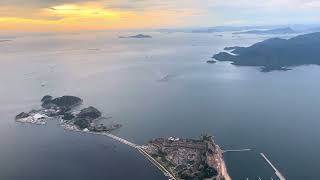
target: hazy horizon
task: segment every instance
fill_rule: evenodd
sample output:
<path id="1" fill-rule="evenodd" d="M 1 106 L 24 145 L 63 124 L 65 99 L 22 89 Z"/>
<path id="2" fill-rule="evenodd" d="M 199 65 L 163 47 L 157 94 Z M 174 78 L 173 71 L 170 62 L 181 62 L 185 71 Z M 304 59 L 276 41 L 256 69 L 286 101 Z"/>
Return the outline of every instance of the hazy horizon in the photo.
<path id="1" fill-rule="evenodd" d="M 116 30 L 147 29 L 170 28 L 193 27 L 204 27 L 234 25 L 238 26 L 247 25 L 269 25 L 292 24 L 316 24 L 320 16 L 318 9 L 320 6 L 320 1 L 310 0 L 274 0 L 265 2 L 261 0 L 250 1 L 246 0 L 240 0 L 236 2 L 229 0 L 211 0 L 201 1 L 183 0 L 165 1 L 155 0 L 151 1 L 145 0 L 56 0 L 52 1 L 46 0 L 29 0 L 28 2 L 20 0 L 2 0 L 0 3 L 0 32 L 68 32 L 94 30 Z"/>

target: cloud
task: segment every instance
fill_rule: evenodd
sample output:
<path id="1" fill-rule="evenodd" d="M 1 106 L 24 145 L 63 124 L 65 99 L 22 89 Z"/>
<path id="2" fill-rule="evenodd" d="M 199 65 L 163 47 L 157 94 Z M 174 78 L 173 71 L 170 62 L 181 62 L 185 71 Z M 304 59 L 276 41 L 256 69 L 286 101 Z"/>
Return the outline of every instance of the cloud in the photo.
<path id="1" fill-rule="evenodd" d="M 313 4 L 314 5 L 319 5 L 320 1 L 318 0 L 267 0 L 269 1 L 263 0 L 236 0 L 238 1 L 230 0 L 209 0 L 209 4 L 211 7 L 236 8 L 243 9 L 243 8 L 247 9 L 249 8 L 270 9 L 278 9 L 282 8 L 284 11 L 288 9 L 294 8 L 298 10 L 302 8 L 311 8 Z"/>
<path id="2" fill-rule="evenodd" d="M 12 29 L 16 26 L 17 30 L 23 24 L 30 29 L 39 29 L 48 30 L 55 29 L 59 30 L 90 29 L 110 29 L 170 27 L 195 26 L 233 25 L 271 23 L 296 23 L 314 21 L 320 16 L 320 0 L 215 0 L 27 0 L 8 0 L 0 0 L 0 29 Z"/>
<path id="3" fill-rule="evenodd" d="M 92 30 L 115 29 L 155 28 L 170 26 L 180 26 L 187 22 L 184 18 L 199 13 L 193 9 L 188 9 L 174 8 L 174 6 L 168 5 L 159 1 L 150 2 L 133 0 L 120 1 L 131 6 L 129 7 L 123 8 L 116 8 L 115 5 L 122 5 L 117 1 L 78 1 L 72 4 L 68 3 L 57 4 L 52 2 L 45 6 L 41 5 L 29 7 L 29 8 L 10 5 L 11 6 L 0 6 L 0 29 L 10 31 L 23 29 L 25 31 L 69 31 Z M 66 3 L 71 1 L 62 1 Z"/>
<path id="4" fill-rule="evenodd" d="M 306 7 L 316 8 L 320 8 L 320 1 L 311 1 L 306 3 L 305 4 Z"/>

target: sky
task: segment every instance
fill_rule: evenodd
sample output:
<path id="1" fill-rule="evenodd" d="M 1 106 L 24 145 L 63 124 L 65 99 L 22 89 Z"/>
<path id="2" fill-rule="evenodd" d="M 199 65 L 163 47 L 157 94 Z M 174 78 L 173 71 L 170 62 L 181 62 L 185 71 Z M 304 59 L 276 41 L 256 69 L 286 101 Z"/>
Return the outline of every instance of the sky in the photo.
<path id="1" fill-rule="evenodd" d="M 202 27 L 230 25 L 238 26 L 243 25 L 270 25 L 316 23 L 320 20 L 320 0 L 0 0 L 0 31 L 15 32 L 40 32 L 63 31 L 102 30 L 148 29 L 165 28 L 196 27 Z"/>

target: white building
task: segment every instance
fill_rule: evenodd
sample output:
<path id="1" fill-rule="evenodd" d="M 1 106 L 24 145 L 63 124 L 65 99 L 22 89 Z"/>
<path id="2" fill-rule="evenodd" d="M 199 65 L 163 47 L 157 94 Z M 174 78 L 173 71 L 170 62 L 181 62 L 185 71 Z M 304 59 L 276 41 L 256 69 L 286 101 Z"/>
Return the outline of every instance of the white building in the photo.
<path id="1" fill-rule="evenodd" d="M 169 137 L 168 140 L 171 141 L 179 141 L 181 139 L 174 137 Z"/>
<path id="2" fill-rule="evenodd" d="M 36 120 L 39 120 L 49 118 L 45 115 L 40 114 L 36 114 L 32 117 Z"/>

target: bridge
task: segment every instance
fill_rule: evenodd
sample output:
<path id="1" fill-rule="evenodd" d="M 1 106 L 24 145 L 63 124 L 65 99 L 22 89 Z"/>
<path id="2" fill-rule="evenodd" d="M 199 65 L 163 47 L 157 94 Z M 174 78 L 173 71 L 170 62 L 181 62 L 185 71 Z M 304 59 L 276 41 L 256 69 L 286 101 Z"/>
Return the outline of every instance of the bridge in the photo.
<path id="1" fill-rule="evenodd" d="M 127 140 L 114 135 L 109 133 L 105 133 L 91 132 L 85 132 L 87 133 L 97 135 L 101 135 L 108 136 L 108 137 L 113 139 L 117 141 L 135 149 L 145 157 L 154 165 L 160 170 L 164 173 L 164 175 L 168 177 L 169 179 L 170 180 L 177 180 L 174 175 L 170 172 L 162 165 L 145 151 L 142 146 L 140 146 Z"/>
<path id="2" fill-rule="evenodd" d="M 109 133 L 103 133 L 103 135 L 105 135 L 124 144 L 125 144 L 133 148 L 138 149 L 140 146 L 131 142 L 129 142 L 129 141 L 114 135 Z"/>
<path id="3" fill-rule="evenodd" d="M 164 167 L 157 161 L 146 152 L 145 152 L 143 148 L 139 147 L 137 148 L 139 152 L 143 155 L 150 161 L 159 169 L 164 173 L 164 175 L 168 177 L 169 179 L 170 180 L 176 180 L 176 178 Z"/>

